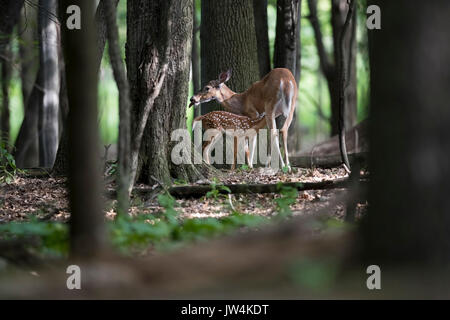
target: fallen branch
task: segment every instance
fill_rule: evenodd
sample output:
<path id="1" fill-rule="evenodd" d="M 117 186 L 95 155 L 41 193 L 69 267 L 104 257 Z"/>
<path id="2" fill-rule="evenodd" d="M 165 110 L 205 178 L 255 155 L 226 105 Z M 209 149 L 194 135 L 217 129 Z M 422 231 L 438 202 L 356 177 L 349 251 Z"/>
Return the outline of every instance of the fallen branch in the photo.
<path id="1" fill-rule="evenodd" d="M 297 156 L 291 156 L 290 159 L 292 167 L 307 168 L 317 167 L 320 168 L 328 168 L 339 167 L 342 163 L 342 156 L 337 154 L 335 155 Z M 368 156 L 368 152 L 363 152 L 359 153 L 354 153 L 348 154 L 348 159 L 351 164 L 358 162 L 362 166 L 367 163 Z"/>
<path id="2" fill-rule="evenodd" d="M 278 193 L 281 187 L 288 187 L 295 188 L 300 191 L 311 190 L 318 190 L 340 188 L 347 188 L 349 185 L 347 177 L 342 179 L 331 180 L 319 182 L 295 182 L 276 184 L 225 184 L 224 186 L 230 189 L 232 194 L 253 193 Z M 193 186 L 176 186 L 169 189 L 171 195 L 177 198 L 182 198 L 199 197 L 203 196 L 213 188 L 209 185 L 197 185 Z M 218 192 L 227 194 L 226 188 L 220 188 Z"/>

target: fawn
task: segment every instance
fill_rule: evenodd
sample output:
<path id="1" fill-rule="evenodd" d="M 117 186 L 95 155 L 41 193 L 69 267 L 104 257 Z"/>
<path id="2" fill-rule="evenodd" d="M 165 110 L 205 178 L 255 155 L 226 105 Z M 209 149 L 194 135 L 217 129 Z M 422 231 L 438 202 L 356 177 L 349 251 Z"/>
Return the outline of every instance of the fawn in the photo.
<path id="1" fill-rule="evenodd" d="M 234 145 L 232 170 L 236 169 L 237 157 L 238 137 L 245 137 L 245 152 L 248 164 L 251 169 L 253 166 L 253 158 L 256 141 L 257 132 L 262 128 L 266 126 L 265 114 L 264 113 L 255 119 L 224 111 L 214 111 L 198 117 L 193 120 L 193 125 L 192 130 L 201 123 L 204 130 L 216 129 L 217 131 L 212 137 L 203 147 L 203 153 L 208 164 L 210 163 L 209 152 L 212 147 L 218 139 L 223 133 L 230 135 L 234 138 Z M 250 143 L 251 151 L 249 151 L 249 141 Z"/>

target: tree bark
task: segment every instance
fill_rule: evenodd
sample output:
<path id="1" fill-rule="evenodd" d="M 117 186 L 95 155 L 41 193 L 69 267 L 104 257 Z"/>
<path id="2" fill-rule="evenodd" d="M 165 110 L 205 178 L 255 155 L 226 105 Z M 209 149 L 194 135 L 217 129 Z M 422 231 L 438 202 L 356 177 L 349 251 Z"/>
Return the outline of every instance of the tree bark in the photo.
<path id="1" fill-rule="evenodd" d="M 66 65 L 66 73 L 68 100 L 70 107 L 68 121 L 69 155 L 70 162 L 69 183 L 71 212 L 70 227 L 70 236 L 71 256 L 82 258 L 93 257 L 101 253 L 105 243 L 105 237 L 100 198 L 99 158 L 98 151 L 97 100 L 98 75 L 95 57 L 95 28 L 93 19 L 83 19 L 82 29 L 77 31 L 69 30 L 62 23 L 64 42 L 64 54 Z M 94 2 L 90 0 L 81 0 L 77 2 L 83 13 L 94 12 Z M 72 4 L 72 0 L 63 0 L 60 5 L 64 8 Z"/>
<path id="2" fill-rule="evenodd" d="M 362 225 L 361 233 L 365 258 L 372 263 L 421 264 L 434 264 L 449 263 L 450 254 L 450 202 L 447 197 L 450 186 L 450 143 L 447 138 L 450 134 L 450 110 L 447 105 L 450 100 L 450 69 L 446 67 L 450 64 L 450 45 L 447 32 L 450 28 L 450 3 L 444 0 L 417 3 L 413 7 L 408 0 L 378 0 L 369 2 L 383 8 L 382 30 L 369 31 L 369 44 L 371 79 L 370 141 L 370 167 L 372 176 L 369 194 L 369 211 Z"/>
<path id="3" fill-rule="evenodd" d="M 0 56 L 1 76 L 2 102 L 0 116 L 0 141 L 4 141 L 7 149 L 9 149 L 10 135 L 10 105 L 9 88 L 11 80 L 13 58 L 13 54 L 9 44 L 3 51 L 3 56 Z"/>
<path id="4" fill-rule="evenodd" d="M 122 215 L 128 213 L 129 205 L 129 191 L 131 182 L 130 177 L 131 162 L 130 164 L 131 147 L 130 145 L 131 141 L 130 114 L 131 104 L 129 90 L 129 86 L 124 65 L 122 60 L 119 42 L 119 38 L 118 29 L 116 21 L 117 12 L 116 7 L 112 0 L 104 0 L 106 7 L 106 15 L 109 55 L 119 93 L 119 130 L 118 153 L 118 174 L 116 179 L 117 183 L 117 199 L 118 201 L 117 212 Z"/>
<path id="5" fill-rule="evenodd" d="M 20 16 L 20 12 L 24 2 L 24 0 L 4 0 L 0 2 L 0 57 L 4 55 L 4 51 L 7 47 L 9 43 L 9 37 L 12 33 L 14 27 L 18 21 Z"/>
<path id="6" fill-rule="evenodd" d="M 42 90 L 40 91 L 39 104 L 38 136 L 39 138 L 39 163 L 40 167 L 51 168 L 55 160 L 59 139 L 59 93 L 60 89 L 59 54 L 58 50 L 60 43 L 58 27 L 53 17 L 57 16 L 57 0 L 39 0 L 39 30 L 40 58 L 41 78 L 39 82 Z"/>
<path id="7" fill-rule="evenodd" d="M 254 19 L 255 23 L 255 28 L 257 43 L 258 62 L 259 68 L 259 74 L 260 78 L 264 77 L 271 70 L 270 51 L 269 47 L 268 26 L 267 8 L 268 2 L 267 0 L 253 0 Z"/>
<path id="8" fill-rule="evenodd" d="M 230 80 L 227 84 L 233 91 L 240 92 L 244 91 L 254 82 L 260 79 L 260 73 L 258 63 L 257 41 L 252 0 L 222 0 L 219 6 L 216 0 L 204 0 L 202 3 L 202 18 L 201 31 L 202 83 L 206 83 L 218 77 L 219 73 L 227 70 L 232 69 L 232 75 Z M 220 108 L 217 102 L 212 103 L 202 104 L 201 108 L 203 114 Z"/>
<path id="9" fill-rule="evenodd" d="M 350 171 L 350 165 L 347 154 L 347 149 L 345 135 L 346 128 L 345 127 L 345 122 L 346 114 L 350 111 L 348 107 L 349 102 L 346 98 L 346 92 L 348 81 L 349 73 L 347 72 L 345 44 L 345 38 L 349 36 L 350 25 L 353 24 L 355 5 L 354 0 L 350 0 L 348 12 L 345 21 L 344 25 L 339 36 L 339 45 L 337 49 L 339 82 L 339 119 L 338 123 L 339 135 L 339 142 L 340 152 L 344 166 L 347 171 Z"/>
<path id="10" fill-rule="evenodd" d="M 21 14 L 18 35 L 20 39 L 19 43 L 20 65 L 20 71 L 22 94 L 22 98 L 24 110 L 28 104 L 28 100 L 32 92 L 39 66 L 39 60 L 38 56 L 39 54 L 37 46 L 34 44 L 38 42 L 37 33 L 37 11 L 32 6 L 37 6 L 37 0 L 30 0 L 29 2 L 25 3 Z"/>
<path id="11" fill-rule="evenodd" d="M 299 0 L 277 0 L 277 14 L 276 35 L 274 53 L 274 68 L 287 68 L 295 75 L 297 70 L 296 66 L 297 60 L 297 44 L 298 40 L 297 25 L 300 21 L 298 15 L 298 8 L 301 3 Z"/>
<path id="12" fill-rule="evenodd" d="M 331 21 L 333 32 L 333 61 L 331 61 L 323 42 L 323 36 L 317 11 L 317 0 L 308 0 L 309 11 L 310 11 L 309 17 L 314 33 L 320 64 L 320 68 L 327 82 L 330 98 L 331 118 L 330 116 L 331 137 L 339 133 L 339 77 L 337 64 L 339 60 L 338 50 L 340 37 L 345 21 L 348 9 L 347 0 L 331 0 L 332 8 Z M 345 128 L 349 129 L 353 126 L 356 120 L 356 40 L 356 28 L 353 24 L 357 23 L 354 18 L 350 29 L 353 31 L 347 35 L 344 40 L 346 52 L 351 52 L 348 56 L 350 60 L 348 63 L 350 72 L 346 97 L 347 115 L 345 121 Z"/>
<path id="13" fill-rule="evenodd" d="M 104 0 L 101 0 L 96 10 L 95 18 L 96 34 L 96 44 L 95 67 L 98 72 L 100 68 L 107 37 L 106 30 L 105 7 Z M 63 129 L 58 150 L 56 157 L 55 163 L 53 167 L 52 173 L 56 175 L 67 175 L 68 171 L 68 166 L 69 162 L 68 155 L 68 139 L 66 131 Z M 64 80 L 62 80 L 61 95 L 60 101 L 64 101 L 65 97 L 64 95 L 65 89 L 64 85 Z M 62 70 L 61 78 L 64 79 L 64 70 Z M 115 7 L 120 0 L 114 0 Z M 64 16 L 65 12 L 64 11 L 59 14 Z M 63 119 L 64 124 L 68 119 Z"/>
<path id="14" fill-rule="evenodd" d="M 157 181 L 164 183 L 171 184 L 171 177 L 179 178 L 190 181 L 199 179 L 203 177 L 203 173 L 210 169 L 202 165 L 197 168 L 193 165 L 174 165 L 171 160 L 171 150 L 174 143 L 170 141 L 173 129 L 187 128 L 185 118 L 188 93 L 189 69 L 191 60 L 192 26 L 192 17 L 193 11 L 192 0 L 172 1 L 152 1 L 134 0 L 127 2 L 127 65 L 133 108 L 132 122 L 134 126 L 132 130 L 133 150 L 140 147 L 139 158 L 136 162 L 132 159 L 132 165 L 137 165 L 136 176 L 136 181 L 153 184 Z M 142 144 L 138 144 L 142 134 Z M 146 130 L 141 132 L 142 124 Z M 159 85 L 161 90 L 158 97 Z"/>

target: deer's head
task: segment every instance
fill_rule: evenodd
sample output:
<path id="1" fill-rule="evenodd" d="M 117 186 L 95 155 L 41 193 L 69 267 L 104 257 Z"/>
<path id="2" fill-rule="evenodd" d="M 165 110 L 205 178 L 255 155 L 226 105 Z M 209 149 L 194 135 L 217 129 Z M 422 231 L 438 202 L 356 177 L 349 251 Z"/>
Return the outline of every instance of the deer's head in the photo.
<path id="1" fill-rule="evenodd" d="M 224 85 L 231 77 L 231 70 L 225 71 L 227 72 L 222 72 L 219 76 L 217 80 L 210 80 L 202 90 L 191 97 L 189 107 L 196 106 L 202 103 L 208 102 L 212 100 L 216 100 L 223 101 L 225 97 L 221 91 Z"/>

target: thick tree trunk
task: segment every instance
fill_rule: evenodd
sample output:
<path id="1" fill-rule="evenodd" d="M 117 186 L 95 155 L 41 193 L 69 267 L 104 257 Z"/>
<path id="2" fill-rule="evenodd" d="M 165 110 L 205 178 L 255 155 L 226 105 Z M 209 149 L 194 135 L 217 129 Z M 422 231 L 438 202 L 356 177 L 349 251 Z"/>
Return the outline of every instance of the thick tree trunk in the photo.
<path id="1" fill-rule="evenodd" d="M 39 163 L 40 167 L 51 168 L 55 160 L 59 139 L 59 99 L 60 83 L 59 60 L 59 54 L 58 50 L 60 43 L 58 27 L 53 17 L 57 15 L 57 0 L 39 0 L 39 23 L 40 57 L 41 79 L 39 82 L 41 87 L 39 103 L 39 120 L 38 125 L 39 147 Z"/>
<path id="2" fill-rule="evenodd" d="M 271 69 L 268 30 L 268 23 L 267 10 L 268 0 L 253 0 L 253 5 L 257 46 L 258 57 L 259 73 L 260 78 L 264 77 L 268 73 L 269 73 Z"/>
<path id="3" fill-rule="evenodd" d="M 127 64 L 133 107 L 132 123 L 135 127 L 132 131 L 132 140 L 134 144 L 139 136 L 139 127 L 142 123 L 145 127 L 141 143 L 136 177 L 137 181 L 154 184 L 155 180 L 164 183 L 171 183 L 171 176 L 188 180 L 200 179 L 204 175 L 192 165 L 178 166 L 173 164 L 171 158 L 172 143 L 170 139 L 173 130 L 187 127 L 185 119 L 188 94 L 188 85 L 191 56 L 192 26 L 192 17 L 193 11 L 192 0 L 172 1 L 154 1 L 135 0 L 127 2 Z M 159 96 L 154 100 L 160 78 L 164 74 L 165 76 Z M 141 121 L 147 107 L 149 114 L 147 123 Z M 206 168 L 200 164 L 201 171 Z M 168 64 L 165 68 L 167 59 Z"/>
<path id="4" fill-rule="evenodd" d="M 245 91 L 251 84 L 260 78 L 260 73 L 258 65 L 257 39 L 255 31 L 255 25 L 252 0 L 224 0 L 219 3 L 214 0 L 202 0 L 201 46 L 202 68 L 202 83 L 206 83 L 217 78 L 220 72 L 232 69 L 232 75 L 230 80 L 227 84 L 231 89 L 237 92 Z M 219 105 L 215 102 L 202 105 L 202 114 L 219 109 Z"/>
<path id="5" fill-rule="evenodd" d="M 70 227 L 70 235 L 71 255 L 84 258 L 93 257 L 101 252 L 105 244 L 104 239 L 104 229 L 100 198 L 99 160 L 98 149 L 97 100 L 98 73 L 95 58 L 95 34 L 94 19 L 83 19 L 83 25 L 81 30 L 73 31 L 69 30 L 62 24 L 64 43 L 64 54 L 66 65 L 67 93 L 70 107 L 68 121 L 70 168 L 69 181 L 71 214 Z M 76 3 L 80 6 L 82 12 L 94 12 L 94 2 L 90 0 L 81 0 Z M 72 4 L 72 0 L 65 0 L 60 2 L 63 8 Z"/>
<path id="6" fill-rule="evenodd" d="M 382 30 L 369 31 L 371 83 L 370 144 L 371 182 L 369 196 L 370 210 L 362 224 L 362 236 L 366 258 L 372 265 L 387 262 L 402 263 L 438 263 L 441 267 L 443 262 L 448 263 L 450 258 L 450 202 L 447 197 L 450 186 L 450 141 L 450 110 L 447 105 L 450 100 L 449 82 L 450 69 L 446 67 L 450 64 L 450 43 L 448 39 L 450 4 L 447 0 L 418 2 L 413 7 L 408 0 L 378 0 L 369 2 L 383 8 Z"/>

